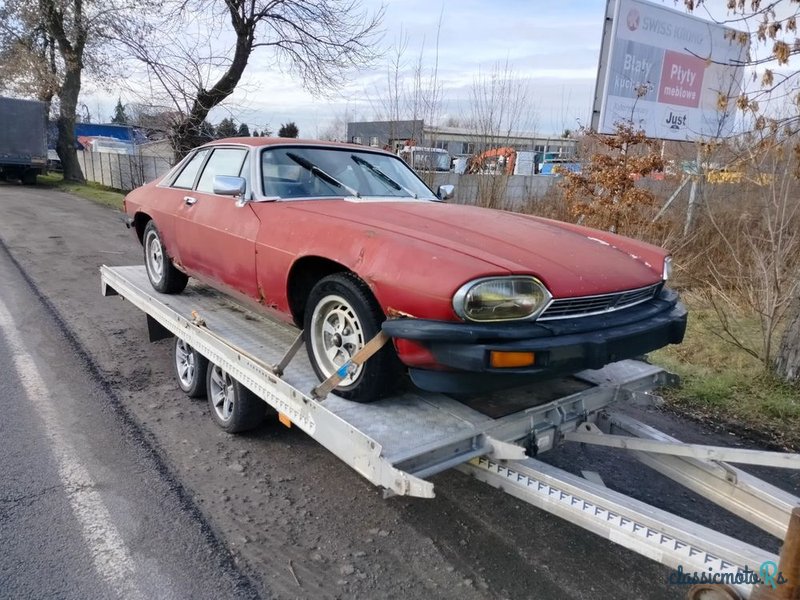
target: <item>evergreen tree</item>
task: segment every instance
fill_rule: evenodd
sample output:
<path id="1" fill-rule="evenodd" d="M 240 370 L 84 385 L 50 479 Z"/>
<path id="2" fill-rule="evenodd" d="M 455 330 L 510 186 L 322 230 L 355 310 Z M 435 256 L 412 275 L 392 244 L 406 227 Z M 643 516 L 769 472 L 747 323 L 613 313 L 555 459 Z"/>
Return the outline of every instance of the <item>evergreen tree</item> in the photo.
<path id="1" fill-rule="evenodd" d="M 248 125 L 244 123 L 241 123 L 238 128 L 238 130 L 237 135 L 241 137 L 248 137 L 251 135 L 249 129 Z"/>
<path id="2" fill-rule="evenodd" d="M 287 138 L 297 138 L 299 134 L 299 130 L 294 122 L 290 122 L 282 125 L 278 133 L 278 137 Z"/>
<path id="3" fill-rule="evenodd" d="M 118 98 L 118 101 L 116 105 L 114 110 L 114 114 L 111 119 L 111 123 L 123 125 L 128 123 L 128 118 L 125 110 L 126 106 L 121 103 L 121 98 Z"/>
<path id="4" fill-rule="evenodd" d="M 236 137 L 238 130 L 233 120 L 229 118 L 224 118 L 219 123 L 216 128 L 216 136 L 218 139 L 221 138 Z"/>

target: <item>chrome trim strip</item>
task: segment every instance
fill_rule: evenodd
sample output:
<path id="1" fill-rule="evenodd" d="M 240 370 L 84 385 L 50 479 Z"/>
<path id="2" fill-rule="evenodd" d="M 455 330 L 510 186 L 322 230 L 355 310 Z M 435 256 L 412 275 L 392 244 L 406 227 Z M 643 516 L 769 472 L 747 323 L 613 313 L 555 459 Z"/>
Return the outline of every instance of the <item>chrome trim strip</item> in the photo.
<path id="1" fill-rule="evenodd" d="M 587 317 L 605 314 L 632 307 L 652 299 L 657 293 L 662 284 L 661 282 L 648 286 L 606 294 L 565 298 L 555 298 L 551 300 L 540 314 L 537 321 L 544 321 Z M 644 299 L 618 306 L 613 306 L 610 308 L 598 311 L 584 313 L 550 316 L 546 316 L 547 312 L 556 301 L 570 301 L 587 300 L 595 298 L 609 298 L 615 296 L 620 296 L 642 292 L 649 290 L 653 290 L 652 294 Z"/>

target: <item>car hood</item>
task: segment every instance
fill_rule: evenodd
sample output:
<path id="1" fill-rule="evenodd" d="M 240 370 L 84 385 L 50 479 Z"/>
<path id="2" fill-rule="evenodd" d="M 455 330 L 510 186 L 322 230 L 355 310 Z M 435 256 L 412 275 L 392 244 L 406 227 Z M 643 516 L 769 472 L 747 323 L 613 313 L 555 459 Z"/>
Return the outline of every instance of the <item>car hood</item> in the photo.
<path id="1" fill-rule="evenodd" d="M 622 238 L 624 249 L 613 242 L 617 236 L 564 224 L 527 215 L 462 205 L 416 201 L 353 201 L 343 200 L 291 201 L 292 209 L 316 214 L 334 220 L 344 220 L 362 225 L 368 229 L 379 229 L 418 240 L 473 257 L 502 272 L 533 275 L 542 280 L 555 297 L 566 297 L 599 294 L 638 288 L 660 282 L 663 264 L 650 264 L 667 253 L 648 244 Z"/>

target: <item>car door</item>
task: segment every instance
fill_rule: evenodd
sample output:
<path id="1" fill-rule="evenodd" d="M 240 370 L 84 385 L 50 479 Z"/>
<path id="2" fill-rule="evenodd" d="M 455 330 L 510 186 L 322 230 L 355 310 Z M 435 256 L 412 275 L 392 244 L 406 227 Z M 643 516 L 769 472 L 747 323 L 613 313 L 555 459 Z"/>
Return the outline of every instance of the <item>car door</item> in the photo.
<path id="1" fill-rule="evenodd" d="M 193 274 L 220 283 L 234 291 L 259 299 L 255 263 L 255 241 L 259 227 L 259 221 L 249 204 L 238 206 L 235 197 L 213 194 L 213 180 L 216 175 L 241 176 L 248 178 L 248 149 L 240 147 L 217 147 L 212 150 L 193 189 L 186 191 L 176 220 L 177 238 L 184 267 Z"/>
<path id="2" fill-rule="evenodd" d="M 189 155 L 171 181 L 165 181 L 156 188 L 157 192 L 153 197 L 157 200 L 148 205 L 149 213 L 154 219 L 161 234 L 164 245 L 175 263 L 184 266 L 181 248 L 177 243 L 176 222 L 184 217 L 183 212 L 184 198 L 193 188 L 204 163 L 210 153 L 210 148 L 200 148 Z"/>

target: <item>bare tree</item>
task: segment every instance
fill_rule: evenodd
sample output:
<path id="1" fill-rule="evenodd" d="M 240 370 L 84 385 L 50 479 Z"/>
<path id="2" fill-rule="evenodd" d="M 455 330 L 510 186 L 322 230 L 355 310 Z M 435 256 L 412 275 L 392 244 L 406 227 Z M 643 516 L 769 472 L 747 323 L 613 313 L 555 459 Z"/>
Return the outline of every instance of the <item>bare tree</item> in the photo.
<path id="1" fill-rule="evenodd" d="M 439 46 L 444 13 L 440 12 L 431 60 L 424 37 L 414 61 L 407 57 L 410 43 L 408 34 L 402 29 L 388 53 L 385 80 L 375 86 L 374 96 L 367 94 L 375 120 L 386 121 L 389 144 L 395 144 L 402 140 L 412 140 L 419 145 L 432 145 L 436 142 L 430 138 L 423 129 L 425 125 L 434 125 L 438 123 L 443 91 L 439 75 Z M 411 123 L 411 127 L 406 126 L 401 132 L 400 123 L 405 121 Z"/>
<path id="2" fill-rule="evenodd" d="M 476 128 L 476 143 L 482 148 L 496 147 L 507 143 L 513 132 L 533 131 L 535 124 L 535 112 L 530 95 L 530 82 L 517 74 L 511 63 L 507 60 L 495 63 L 488 72 L 482 70 L 475 76 L 470 92 L 470 105 L 471 119 Z"/>
<path id="3" fill-rule="evenodd" d="M 388 122 L 388 140 L 390 144 L 401 137 L 398 129 L 400 121 L 407 119 L 405 101 L 407 84 L 406 79 L 408 66 L 406 56 L 409 43 L 408 35 L 402 28 L 394 44 L 388 52 L 385 84 L 376 86 L 375 99 L 368 95 L 375 119 Z"/>
<path id="4" fill-rule="evenodd" d="M 319 139 L 330 141 L 347 141 L 347 123 L 352 120 L 352 115 L 348 107 L 340 113 L 333 117 L 329 123 L 324 127 L 319 135 Z"/>
<path id="5" fill-rule="evenodd" d="M 197 143 L 201 125 L 211 109 L 226 100 L 236 89 L 255 51 L 264 47 L 276 66 L 290 67 L 308 90 L 327 92 L 340 84 L 344 71 L 371 62 L 376 56 L 375 46 L 383 10 L 368 16 L 356 0 L 168 0 L 162 9 L 163 19 L 144 19 L 135 29 L 121 32 L 120 39 L 142 66 L 150 85 L 150 92 L 157 100 L 173 107 L 177 117 L 171 132 L 173 145 L 178 156 L 182 156 Z M 226 23 L 235 40 L 232 48 L 216 48 L 209 32 L 219 33 L 221 23 Z"/>
<path id="6" fill-rule="evenodd" d="M 747 298 L 757 297 L 759 302 L 749 302 L 761 319 L 764 342 L 758 356 L 769 366 L 772 356 L 772 338 L 781 321 L 789 322 L 773 365 L 780 378 L 797 381 L 800 377 L 800 287 L 797 283 L 800 278 L 800 264 L 791 259 L 800 253 L 795 234 L 785 228 L 787 224 L 797 229 L 797 186 L 800 174 L 800 71 L 792 63 L 800 54 L 800 43 L 797 36 L 797 23 L 800 16 L 800 3 L 795 1 L 729 0 L 724 17 L 714 13 L 704 0 L 684 0 L 687 10 L 702 13 L 718 23 L 736 27 L 729 35 L 736 42 L 749 45 L 749 54 L 744 61 L 758 85 L 741 93 L 736 99 L 736 106 L 745 113 L 752 130 L 749 150 L 753 164 L 761 164 L 766 157 L 773 161 L 773 167 L 766 172 L 770 177 L 764 197 L 770 204 L 762 209 L 760 222 L 749 225 L 741 237 L 749 240 L 746 245 L 750 261 L 742 264 L 750 269 L 740 274 L 746 276 Z M 719 105 L 727 104 L 731 100 L 720 93 Z M 760 242 L 766 238 L 766 248 Z"/>
<path id="7" fill-rule="evenodd" d="M 33 97 L 48 104 L 48 111 L 54 97 L 59 90 L 63 74 L 63 65 L 54 40 L 45 27 L 41 13 L 36 5 L 25 0 L 8 0 L 0 8 L 0 88 L 15 94 Z"/>
<path id="8" fill-rule="evenodd" d="M 106 73 L 111 62 L 106 57 L 103 44 L 107 40 L 108 28 L 112 22 L 128 22 L 122 15 L 132 7 L 134 0 L 39 0 L 38 7 L 42 27 L 58 50 L 59 59 L 55 62 L 48 56 L 51 71 L 54 64 L 64 70 L 58 91 L 59 111 L 57 122 L 58 136 L 56 147 L 63 169 L 64 179 L 81 182 L 85 181 L 77 158 L 74 128 L 84 72 L 87 68 L 99 77 Z"/>
<path id="9" fill-rule="evenodd" d="M 530 96 L 530 85 L 528 80 L 518 76 L 507 58 L 505 61 L 495 63 L 488 72 L 482 70 L 475 76 L 470 92 L 470 119 L 475 128 L 473 143 L 477 153 L 491 149 L 507 147 L 512 134 L 522 132 L 532 132 L 535 127 L 536 114 Z M 508 184 L 508 178 L 504 170 L 501 168 L 478 178 L 479 203 L 484 206 L 494 208 L 502 207 Z"/>

